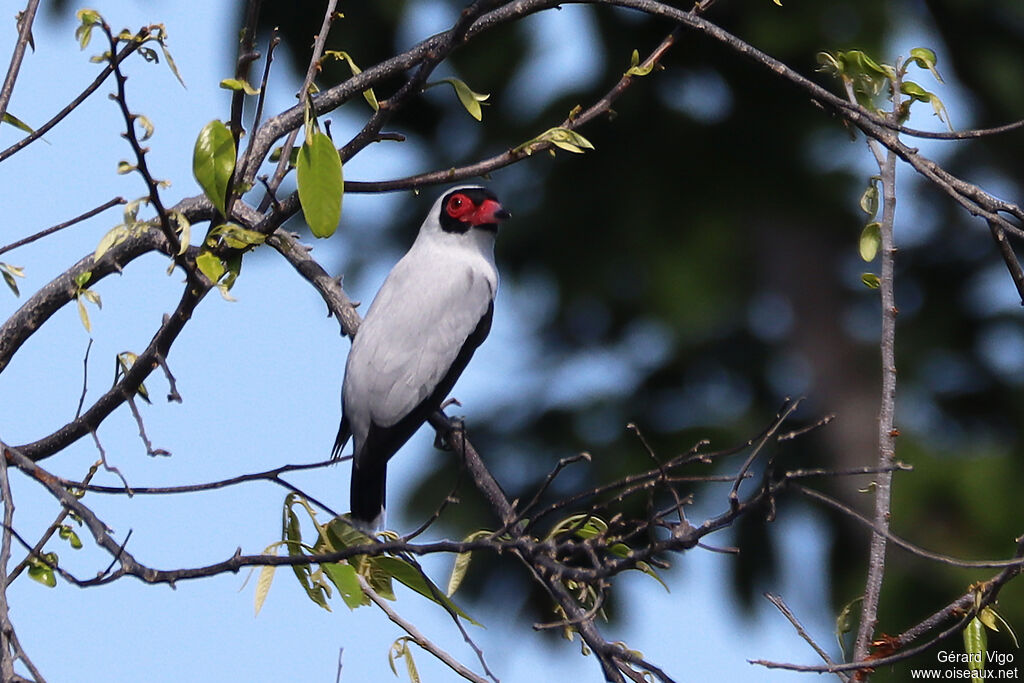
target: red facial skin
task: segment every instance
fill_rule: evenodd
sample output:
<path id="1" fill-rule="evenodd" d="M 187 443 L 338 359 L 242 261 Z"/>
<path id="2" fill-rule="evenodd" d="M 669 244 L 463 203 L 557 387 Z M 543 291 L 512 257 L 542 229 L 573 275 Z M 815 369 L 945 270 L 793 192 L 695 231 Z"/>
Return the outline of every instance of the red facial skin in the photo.
<path id="1" fill-rule="evenodd" d="M 499 222 L 498 213 L 502 211 L 502 207 L 500 203 L 492 199 L 486 199 L 478 206 L 464 194 L 459 193 L 452 196 L 448 201 L 445 207 L 446 214 L 457 220 L 474 225 L 494 224 Z"/>

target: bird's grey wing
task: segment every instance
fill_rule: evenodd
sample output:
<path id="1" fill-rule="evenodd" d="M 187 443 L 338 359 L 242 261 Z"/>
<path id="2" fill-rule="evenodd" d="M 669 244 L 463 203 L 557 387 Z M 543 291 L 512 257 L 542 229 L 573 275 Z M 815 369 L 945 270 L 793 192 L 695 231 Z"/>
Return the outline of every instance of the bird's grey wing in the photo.
<path id="1" fill-rule="evenodd" d="M 401 262 L 388 278 L 371 307 L 363 326 L 357 335 L 356 342 L 360 347 L 358 360 L 366 366 L 364 393 L 368 398 L 371 423 L 383 427 L 393 426 L 430 396 L 448 375 L 468 340 L 473 344 L 470 354 L 489 329 L 489 317 L 492 306 L 494 284 L 484 273 L 462 264 L 439 264 L 427 288 L 419 278 L 403 277 Z M 485 316 L 488 323 L 482 334 L 474 335 Z M 464 368 L 467 356 L 458 371 Z"/>

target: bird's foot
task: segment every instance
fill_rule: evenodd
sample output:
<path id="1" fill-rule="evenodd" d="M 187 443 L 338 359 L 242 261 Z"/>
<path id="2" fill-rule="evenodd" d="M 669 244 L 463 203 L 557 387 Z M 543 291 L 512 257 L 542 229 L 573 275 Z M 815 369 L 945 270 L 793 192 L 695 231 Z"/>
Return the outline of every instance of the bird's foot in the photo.
<path id="1" fill-rule="evenodd" d="M 436 432 L 435 438 L 434 447 L 440 450 L 450 451 L 454 450 L 451 440 L 452 435 L 465 433 L 465 419 L 461 416 L 447 417 L 448 421 L 449 429 L 446 433 Z"/>

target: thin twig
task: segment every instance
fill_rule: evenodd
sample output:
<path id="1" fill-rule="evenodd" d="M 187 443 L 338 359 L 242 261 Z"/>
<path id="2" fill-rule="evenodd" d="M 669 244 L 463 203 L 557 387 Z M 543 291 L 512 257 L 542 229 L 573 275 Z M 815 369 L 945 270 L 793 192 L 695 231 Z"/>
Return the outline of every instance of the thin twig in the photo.
<path id="1" fill-rule="evenodd" d="M 20 70 L 26 50 L 29 45 L 32 33 L 32 27 L 40 0 L 28 0 L 26 7 L 19 16 L 18 29 L 18 38 L 15 44 L 10 64 L 3 83 L 0 87 L 0 121 L 2 121 L 7 113 L 9 105 Z"/>
<path id="2" fill-rule="evenodd" d="M 770 601 L 783 615 L 791 624 L 797 632 L 798 635 L 808 643 L 822 659 L 826 664 L 830 665 L 835 664 L 828 653 L 816 643 L 780 596 L 770 593 L 764 593 L 764 597 Z M 844 682 L 850 679 L 845 673 L 839 672 L 835 672 L 838 678 Z"/>
<path id="3" fill-rule="evenodd" d="M 897 379 L 895 353 L 896 318 L 897 314 L 894 291 L 896 245 L 894 238 L 894 226 L 896 203 L 896 154 L 890 149 L 882 150 L 881 146 L 869 138 L 869 146 L 878 161 L 883 198 L 880 225 L 881 244 L 880 298 L 881 320 L 880 346 L 882 383 L 879 408 L 877 465 L 882 470 L 891 467 L 895 460 L 895 439 L 898 434 L 894 423 Z M 865 590 L 861 607 L 859 626 L 853 654 L 855 661 L 867 657 L 877 620 L 882 585 L 885 574 L 886 536 L 877 531 L 871 537 Z M 888 530 L 890 525 L 893 472 L 881 471 L 875 479 L 874 512 L 875 528 Z M 901 106 L 900 84 L 902 65 L 897 65 L 891 87 L 891 110 L 886 119 L 897 123 Z M 857 103 L 852 89 L 848 94 L 852 102 Z"/>
<path id="4" fill-rule="evenodd" d="M 488 679 L 481 676 L 466 667 L 444 650 L 431 641 L 418 630 L 415 625 L 401 617 L 391 606 L 389 602 L 376 593 L 370 584 L 361 574 L 357 574 L 360 586 L 369 599 L 394 623 L 407 633 L 414 642 L 450 668 L 456 673 L 467 680 L 477 683 L 488 683 Z"/>
<path id="5" fill-rule="evenodd" d="M 107 201 L 107 202 L 76 217 L 64 222 L 45 229 L 27 237 L 4 246 L 0 248 L 0 254 L 2 254 L 28 244 L 90 218 L 114 206 L 125 204 L 126 200 L 119 196 Z"/>

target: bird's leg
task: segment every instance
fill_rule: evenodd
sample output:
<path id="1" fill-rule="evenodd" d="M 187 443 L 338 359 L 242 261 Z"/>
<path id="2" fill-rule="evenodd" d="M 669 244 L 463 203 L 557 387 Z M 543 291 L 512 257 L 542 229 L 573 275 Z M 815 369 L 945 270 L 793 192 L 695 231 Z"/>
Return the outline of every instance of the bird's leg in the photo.
<path id="1" fill-rule="evenodd" d="M 465 433 L 465 422 L 463 417 L 459 416 L 450 417 L 446 416 L 449 425 L 449 429 L 446 433 L 436 432 L 434 446 L 440 450 L 451 451 L 455 450 L 450 440 L 455 435 L 460 435 Z M 450 399 L 442 405 L 441 411 L 453 402 L 461 407 L 461 404 L 455 399 Z"/>

